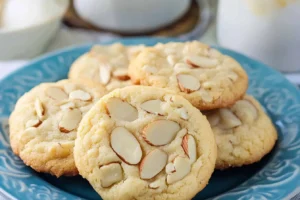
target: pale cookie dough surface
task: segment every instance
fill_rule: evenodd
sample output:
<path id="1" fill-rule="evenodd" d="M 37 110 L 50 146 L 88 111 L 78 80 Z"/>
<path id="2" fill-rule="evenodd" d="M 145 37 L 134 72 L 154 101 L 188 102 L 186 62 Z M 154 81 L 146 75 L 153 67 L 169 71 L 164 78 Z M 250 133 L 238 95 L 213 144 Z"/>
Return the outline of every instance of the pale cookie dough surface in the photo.
<path id="1" fill-rule="evenodd" d="M 190 199 L 205 187 L 215 167 L 216 147 L 214 136 L 206 117 L 181 96 L 175 94 L 171 91 L 159 88 L 140 86 L 132 86 L 121 89 L 117 89 L 105 96 L 89 111 L 80 124 L 74 150 L 75 163 L 81 175 L 86 178 L 103 199 L 120 199 L 124 200 L 139 199 L 143 200 L 152 199 L 160 200 L 167 199 L 181 200 Z"/>
<path id="2" fill-rule="evenodd" d="M 215 135 L 218 149 L 218 155 L 216 165 L 216 169 L 225 169 L 231 167 L 237 167 L 254 163 L 260 160 L 264 156 L 270 152 L 274 146 L 277 139 L 277 132 L 270 119 L 264 112 L 261 106 L 252 96 L 247 95 L 241 100 L 237 101 L 234 105 L 229 108 L 225 108 L 212 111 L 206 114 Z"/>
<path id="3" fill-rule="evenodd" d="M 104 85 L 108 91 L 112 91 L 114 89 L 132 85 L 130 78 L 128 75 L 128 70 L 129 60 L 136 56 L 144 46 L 141 45 L 137 46 L 130 46 L 126 47 L 121 44 L 117 43 L 109 46 L 95 46 L 87 53 L 83 55 L 76 60 L 71 67 L 69 74 L 69 78 L 75 78 L 88 79 Z"/>
<path id="4" fill-rule="evenodd" d="M 100 85 L 89 82 L 76 80 L 64 80 L 56 83 L 44 83 L 37 86 L 21 97 L 18 101 L 9 119 L 10 129 L 10 139 L 12 150 L 23 160 L 25 164 L 40 172 L 50 173 L 58 177 L 62 175 L 72 176 L 78 174 L 73 157 L 73 151 L 76 134 L 79 123 L 84 115 L 92 106 L 96 102 L 106 93 L 105 88 Z"/>
<path id="5" fill-rule="evenodd" d="M 201 110 L 207 110 L 225 107 L 231 105 L 245 94 L 248 86 L 248 78 L 246 73 L 239 64 L 232 58 L 222 54 L 206 45 L 196 41 L 191 42 L 179 43 L 158 44 L 151 48 L 146 48 L 132 60 L 129 66 L 129 74 L 133 82 L 137 84 L 146 85 L 165 88 L 169 88 L 182 95 L 192 103 L 193 105 Z"/>

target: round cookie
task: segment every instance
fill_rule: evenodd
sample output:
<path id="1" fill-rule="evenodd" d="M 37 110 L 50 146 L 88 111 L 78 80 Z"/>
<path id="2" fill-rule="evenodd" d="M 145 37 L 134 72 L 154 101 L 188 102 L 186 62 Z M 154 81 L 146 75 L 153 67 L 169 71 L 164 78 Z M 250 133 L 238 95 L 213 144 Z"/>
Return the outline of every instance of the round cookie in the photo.
<path id="1" fill-rule="evenodd" d="M 248 78 L 246 73 L 239 64 L 232 58 L 222 54 L 206 45 L 196 41 L 191 42 L 179 43 L 158 44 L 151 48 L 146 48 L 139 53 L 131 62 L 129 66 L 129 74 L 133 82 L 137 84 L 166 88 L 169 88 L 180 94 L 190 101 L 193 105 L 201 110 L 208 110 L 230 106 L 244 95 L 248 86 Z"/>
<path id="2" fill-rule="evenodd" d="M 10 141 L 13 152 L 21 157 L 24 163 L 39 172 L 43 172 L 52 174 L 58 177 L 62 175 L 72 176 L 78 174 L 73 157 L 73 151 L 77 130 L 79 123 L 84 115 L 92 106 L 96 102 L 106 93 L 105 88 L 100 85 L 88 81 L 72 80 L 64 80 L 56 83 L 44 83 L 37 86 L 27 93 L 22 96 L 18 101 L 9 119 L 10 129 Z"/>
<path id="3" fill-rule="evenodd" d="M 136 56 L 141 49 L 145 47 L 141 45 L 137 46 L 132 46 L 126 47 L 119 43 L 108 46 L 94 46 L 91 51 L 83 55 L 76 60 L 71 67 L 69 74 L 69 78 L 77 79 L 77 78 L 93 80 L 104 85 L 109 92 L 117 88 L 121 88 L 132 84 L 128 75 L 128 70 L 129 60 Z"/>
<path id="4" fill-rule="evenodd" d="M 252 96 L 246 95 L 243 99 L 236 102 L 232 107 L 219 109 L 205 114 L 207 117 L 211 125 L 216 138 L 216 141 L 218 149 L 218 153 L 216 165 L 216 169 L 225 169 L 231 167 L 237 167 L 254 163 L 262 159 L 262 157 L 269 153 L 274 146 L 277 139 L 277 132 L 268 116 L 264 112 L 260 105 Z"/>
<path id="5" fill-rule="evenodd" d="M 213 133 L 209 124 L 205 117 L 183 97 L 165 89 L 142 86 L 131 86 L 121 89 L 117 89 L 106 95 L 89 111 L 80 124 L 74 150 L 75 162 L 80 174 L 86 178 L 103 199 L 120 199 L 124 200 L 139 199 L 143 200 L 152 199 L 160 200 L 167 199 L 190 199 L 205 187 L 214 169 L 217 150 Z"/>

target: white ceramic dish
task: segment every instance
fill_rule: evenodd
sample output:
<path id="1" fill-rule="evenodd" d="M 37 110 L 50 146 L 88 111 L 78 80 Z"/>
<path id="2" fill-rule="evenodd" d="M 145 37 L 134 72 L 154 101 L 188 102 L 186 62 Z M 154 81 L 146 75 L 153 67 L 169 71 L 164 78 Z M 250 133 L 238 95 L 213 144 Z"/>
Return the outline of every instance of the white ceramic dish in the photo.
<path id="1" fill-rule="evenodd" d="M 265 1 L 259 0 L 249 0 L 245 1 L 237 0 L 219 0 L 217 34 L 220 45 L 224 47 L 238 51 L 263 62 L 283 72 L 300 72 L 299 58 L 300 54 L 300 27 L 299 23 L 300 15 L 300 0 L 279 1 L 269 0 Z"/>
<path id="2" fill-rule="evenodd" d="M 54 12 L 53 16 L 44 21 L 27 27 L 11 29 L 0 29 L 0 60 L 25 59 L 31 58 L 40 54 L 46 47 L 51 40 L 55 35 L 59 27 L 62 18 L 69 4 L 69 0 L 58 0 L 60 7 L 60 12 Z"/>
<path id="3" fill-rule="evenodd" d="M 191 0 L 148 0 L 150 1 L 133 0 L 74 0 L 74 6 L 78 14 L 84 19 L 89 22 L 98 27 L 103 28 L 110 30 L 117 31 L 125 33 L 134 33 L 151 31 L 171 23 L 182 16 L 186 12 L 190 5 Z"/>

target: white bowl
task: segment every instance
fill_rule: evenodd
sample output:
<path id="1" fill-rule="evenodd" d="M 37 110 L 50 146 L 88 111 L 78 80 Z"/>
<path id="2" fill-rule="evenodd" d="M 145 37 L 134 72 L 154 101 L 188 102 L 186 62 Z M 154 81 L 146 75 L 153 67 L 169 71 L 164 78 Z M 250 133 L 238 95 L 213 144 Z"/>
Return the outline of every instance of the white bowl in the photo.
<path id="1" fill-rule="evenodd" d="M 50 18 L 40 23 L 35 24 L 27 27 L 10 29 L 0 29 L 0 60 L 25 59 L 31 58 L 36 56 L 43 52 L 51 40 L 55 35 L 58 30 L 63 16 L 69 5 L 69 0 L 61 0 L 60 5 L 62 7 L 61 12 L 57 12 Z"/>
<path id="2" fill-rule="evenodd" d="M 186 12 L 190 5 L 191 0 L 149 0 L 145 1 L 139 0 L 74 0 L 74 7 L 79 16 L 87 21 L 100 28 L 126 33 L 134 33 L 151 31 L 153 30 L 169 24 L 181 17 Z"/>

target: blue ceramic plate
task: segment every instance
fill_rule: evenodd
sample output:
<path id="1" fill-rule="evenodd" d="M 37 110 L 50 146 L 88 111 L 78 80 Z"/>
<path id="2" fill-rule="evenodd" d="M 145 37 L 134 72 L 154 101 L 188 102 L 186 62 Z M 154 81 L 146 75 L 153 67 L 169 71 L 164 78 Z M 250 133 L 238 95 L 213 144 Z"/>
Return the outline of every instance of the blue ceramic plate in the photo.
<path id="1" fill-rule="evenodd" d="M 250 78 L 250 86 L 248 92 L 258 99 L 272 119 L 277 128 L 279 135 L 279 139 L 273 151 L 258 163 L 249 166 L 223 171 L 215 171 L 207 187 L 193 199 L 226 199 L 255 200 L 268 199 L 277 200 L 293 198 L 300 190 L 300 92 L 278 72 L 260 63 L 240 54 L 221 48 L 217 48 L 223 52 L 237 59 L 246 70 Z M 0 84 L 0 199 L 45 200 L 51 200 L 88 199 L 95 200 L 100 198 L 88 183 L 79 176 L 70 178 L 63 177 L 58 179 L 50 175 L 37 173 L 24 165 L 22 161 L 12 153 L 9 143 L 7 119 L 13 109 L 18 98 L 33 87 L 43 82 L 51 82 L 66 78 L 70 65 L 79 56 L 90 49 L 91 45 L 66 49 L 53 53 L 32 62 L 23 68 L 5 78 Z M 152 45 L 158 42 L 168 42 L 172 39 L 153 39 L 142 38 L 113 41 L 121 42 L 127 45 L 141 44 Z"/>

